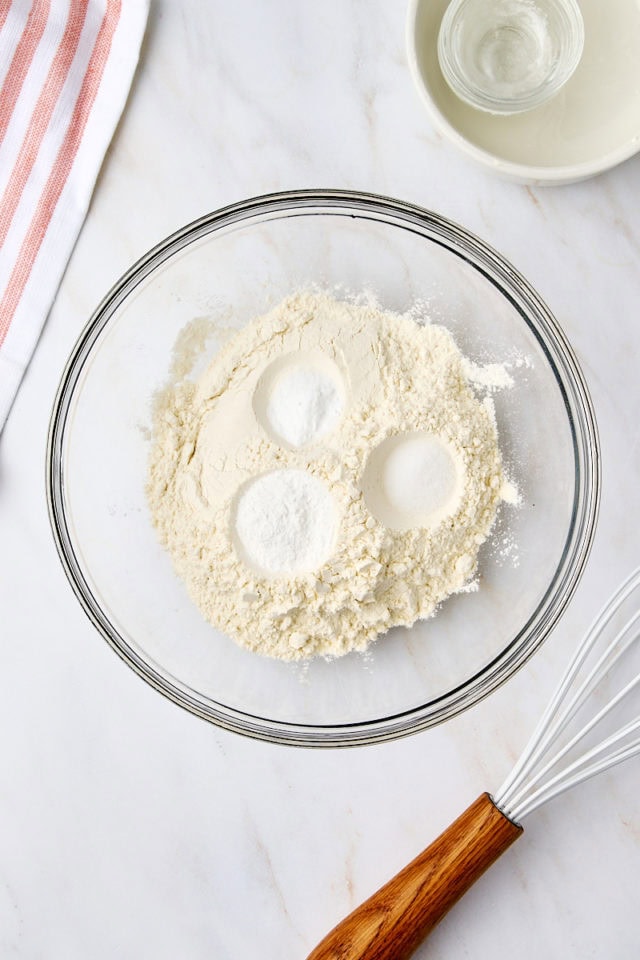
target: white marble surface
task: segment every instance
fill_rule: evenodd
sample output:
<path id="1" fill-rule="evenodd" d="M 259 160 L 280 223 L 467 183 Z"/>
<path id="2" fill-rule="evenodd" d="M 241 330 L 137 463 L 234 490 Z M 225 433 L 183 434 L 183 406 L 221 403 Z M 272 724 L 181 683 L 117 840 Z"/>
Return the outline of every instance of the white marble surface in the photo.
<path id="1" fill-rule="evenodd" d="M 303 958 L 333 923 L 422 848 L 480 791 L 497 787 L 524 741 L 577 637 L 614 586 L 639 561 L 640 357 L 640 158 L 580 186 L 534 190 L 500 181 L 466 161 L 432 131 L 411 84 L 404 54 L 404 7 L 401 3 L 331 0 L 322 3 L 156 0 L 130 102 L 107 157 L 88 217 L 48 323 L 0 443 L 0 731 L 0 958 L 61 960 L 144 957 L 214 960 Z M 65 581 L 50 537 L 43 487 L 45 439 L 51 403 L 64 360 L 92 307 L 131 261 L 176 227 L 221 204 L 276 189 L 325 186 L 372 190 L 416 202 L 457 220 L 497 247 L 530 279 L 550 304 L 577 350 L 592 391 L 601 430 L 604 464 L 602 509 L 594 550 L 581 586 L 555 634 L 518 676 L 482 704 L 440 728 L 388 745 L 330 752 L 305 751 L 257 743 L 215 729 L 165 701 L 123 665 L 88 623 Z M 415 956 L 454 959 L 496 956 L 631 959 L 639 952 L 640 769 L 636 762 L 588 784 L 530 817 L 524 837 L 453 911 Z"/>

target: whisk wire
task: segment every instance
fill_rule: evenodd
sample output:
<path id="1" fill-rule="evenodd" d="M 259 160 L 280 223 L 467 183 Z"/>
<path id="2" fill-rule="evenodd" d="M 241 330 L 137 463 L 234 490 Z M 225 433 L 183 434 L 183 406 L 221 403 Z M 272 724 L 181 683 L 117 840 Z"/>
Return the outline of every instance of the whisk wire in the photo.
<path id="1" fill-rule="evenodd" d="M 511 802 L 511 808 L 518 810 L 518 816 L 523 816 L 531 812 L 547 800 L 584 781 L 618 763 L 632 756 L 640 750 L 640 737 L 613 752 L 609 752 L 612 746 L 623 740 L 631 733 L 640 728 L 640 717 L 627 725 L 582 755 L 555 776 L 542 785 L 539 789 L 529 793 L 530 783 L 522 797 L 514 797 Z M 601 754 L 609 754 L 602 759 L 593 763 Z"/>
<path id="2" fill-rule="evenodd" d="M 584 782 L 626 760 L 640 754 L 640 737 L 624 747 L 610 754 L 598 762 L 580 770 L 572 776 L 563 776 L 556 782 L 550 782 L 530 796 L 518 807 L 514 807 L 508 815 L 512 819 L 517 821 L 526 816 L 543 804 L 579 784 Z"/>
<path id="3" fill-rule="evenodd" d="M 640 610 L 627 622 L 627 623 L 613 639 L 584 680 L 569 703 L 559 715 L 555 725 L 557 727 L 564 726 L 569 723 L 603 678 L 624 655 L 632 644 L 638 640 L 640 633 L 635 633 L 622 643 L 623 638 L 640 619 Z"/>
<path id="4" fill-rule="evenodd" d="M 605 704 L 587 724 L 580 730 L 535 773 L 535 768 L 562 734 L 598 685 L 625 653 L 640 638 L 640 632 L 635 628 L 640 618 L 640 608 L 621 628 L 572 694 L 572 687 L 585 661 L 605 628 L 623 604 L 640 584 L 640 567 L 624 583 L 599 613 L 576 651 L 524 751 L 495 797 L 495 804 L 511 819 L 518 820 L 549 800 L 573 786 L 640 752 L 640 738 L 611 752 L 612 748 L 640 727 L 640 717 L 586 752 L 562 771 L 544 782 L 554 768 L 589 733 L 640 683 L 640 673 Z"/>
<path id="5" fill-rule="evenodd" d="M 511 790 L 524 778 L 549 740 L 547 733 L 552 724 L 557 711 L 581 666 L 591 649 L 599 633 L 613 614 L 613 602 L 601 610 L 567 668 L 522 753 L 496 796 L 506 798 Z M 627 585 L 625 583 L 615 596 L 614 602 L 623 591 Z"/>
<path id="6" fill-rule="evenodd" d="M 582 740 L 636 687 L 640 684 L 640 673 L 622 689 L 619 693 L 606 703 L 586 725 L 582 728 L 533 776 L 529 779 L 525 787 L 514 793 L 509 798 L 509 803 L 516 804 L 522 799 L 524 794 L 538 783 Z M 610 738 L 602 742 L 597 750 L 606 749 L 607 745 L 616 742 L 615 739 Z M 546 754 L 546 750 L 538 754 L 537 761 Z M 640 720 L 631 726 L 634 730 L 640 724 Z M 592 755 L 591 751 L 584 755 L 586 759 Z M 560 729 L 565 725 L 560 723 Z M 568 714 L 570 719 L 573 714 Z M 548 783 L 556 782 L 553 780 Z"/>

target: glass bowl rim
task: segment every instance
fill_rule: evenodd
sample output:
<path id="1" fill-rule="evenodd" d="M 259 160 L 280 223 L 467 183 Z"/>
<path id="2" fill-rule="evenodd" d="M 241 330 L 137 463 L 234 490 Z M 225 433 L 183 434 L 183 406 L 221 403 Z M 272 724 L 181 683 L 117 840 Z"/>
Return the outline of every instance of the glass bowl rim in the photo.
<path id="1" fill-rule="evenodd" d="M 62 373 L 51 414 L 47 443 L 45 484 L 49 517 L 55 545 L 67 578 L 84 611 L 103 638 L 132 669 L 172 702 L 220 727 L 258 739 L 290 745 L 336 747 L 388 741 L 422 730 L 451 718 L 485 698 L 515 673 L 543 643 L 564 611 L 579 582 L 593 542 L 600 500 L 600 446 L 593 404 L 572 347 L 548 307 L 522 275 L 502 255 L 465 228 L 423 207 L 384 196 L 351 190 L 311 189 L 271 193 L 234 203 L 200 217 L 166 237 L 145 254 L 113 285 L 90 317 L 75 344 Z M 370 219 L 405 229 L 449 250 L 479 272 L 510 301 L 542 348 L 563 396 L 573 442 L 576 486 L 570 526 L 563 553 L 542 599 L 525 624 L 497 656 L 465 681 L 434 699 L 391 716 L 340 724 L 303 724 L 260 717 L 201 696 L 186 685 L 164 675 L 137 653 L 109 620 L 85 578 L 67 522 L 65 506 L 64 447 L 68 419 L 81 373 L 104 329 L 129 294 L 160 265 L 194 241 L 235 224 L 249 225 L 273 219 L 316 214 Z"/>

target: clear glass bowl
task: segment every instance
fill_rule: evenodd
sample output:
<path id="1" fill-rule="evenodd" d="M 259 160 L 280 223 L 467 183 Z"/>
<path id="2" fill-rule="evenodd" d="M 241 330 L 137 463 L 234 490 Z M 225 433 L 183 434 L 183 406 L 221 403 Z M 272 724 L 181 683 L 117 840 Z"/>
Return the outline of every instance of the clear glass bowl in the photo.
<path id="1" fill-rule="evenodd" d="M 513 114 L 538 107 L 553 97 L 570 78 L 579 63 L 584 47 L 584 25 L 581 12 L 575 0 L 452 0 L 443 16 L 438 37 L 438 57 L 443 76 L 456 95 L 470 105 L 491 113 Z"/>
<path id="2" fill-rule="evenodd" d="M 268 740 L 305 745 L 346 745 L 391 739 L 442 721 L 477 702 L 513 674 L 547 636 L 571 597 L 589 552 L 597 515 L 599 472 L 597 429 L 587 389 L 571 348 L 547 307 L 523 278 L 495 251 L 460 227 L 415 206 L 371 195 L 332 191 L 302 191 L 252 199 L 212 213 L 172 235 L 143 257 L 110 291 L 87 324 L 64 371 L 51 420 L 47 462 L 47 490 L 53 532 L 65 571 L 84 609 L 101 634 L 136 672 L 177 704 L 225 728 Z M 522 492 L 522 506 L 501 511 L 494 536 L 481 553 L 481 589 L 449 599 L 434 619 L 388 633 L 366 653 L 299 665 L 266 659 L 240 648 L 204 621 L 188 597 L 152 527 L 144 493 L 152 396 L 167 380 L 175 338 L 194 317 L 211 317 L 219 329 L 242 326 L 292 291 L 310 283 L 355 291 L 372 290 L 386 308 L 402 311 L 421 299 L 434 321 L 445 323 L 467 355 L 481 360 L 525 357 L 528 363 L 515 370 L 515 388 L 496 395 L 496 413 L 505 459 Z M 215 338 L 202 350 L 201 367 L 217 350 Z M 507 555 L 509 541 L 517 545 L 518 561 Z"/>

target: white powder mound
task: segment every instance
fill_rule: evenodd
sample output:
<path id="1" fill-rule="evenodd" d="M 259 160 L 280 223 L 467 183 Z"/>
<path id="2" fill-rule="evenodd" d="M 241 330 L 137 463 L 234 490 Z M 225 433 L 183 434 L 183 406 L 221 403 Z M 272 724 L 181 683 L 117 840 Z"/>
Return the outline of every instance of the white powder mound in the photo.
<path id="1" fill-rule="evenodd" d="M 274 384 L 269 396 L 266 408 L 266 418 L 273 432 L 294 447 L 301 447 L 324 436 L 336 425 L 343 412 L 343 403 L 339 389 L 335 382 L 322 371 L 307 366 L 295 366 L 283 372 Z"/>
<path id="2" fill-rule="evenodd" d="M 382 310 L 376 304 L 339 302 L 324 293 L 306 291 L 291 296 L 266 315 L 251 323 L 224 346 L 196 385 L 185 381 L 164 393 L 157 412 L 147 491 L 154 524 L 191 596 L 207 619 L 243 646 L 264 655 L 291 661 L 363 650 L 390 627 L 430 617 L 445 598 L 468 587 L 475 574 L 479 547 L 489 535 L 501 500 L 514 494 L 504 476 L 491 400 L 478 400 L 468 379 L 464 358 L 446 329 Z M 277 396 L 278 383 L 291 402 L 301 397 L 302 415 L 289 416 Z M 314 378 L 296 378 L 295 370 L 315 371 Z"/>
<path id="3" fill-rule="evenodd" d="M 304 470 L 284 469 L 261 475 L 242 490 L 235 508 L 234 531 L 240 554 L 248 565 L 265 576 L 312 571 L 322 565 L 331 554 L 335 540 L 337 525 L 337 514 L 331 495 L 321 481 Z"/>
<path id="4" fill-rule="evenodd" d="M 454 456 L 438 438 L 431 436 L 415 435 L 404 438 L 390 450 L 384 461 L 379 489 L 389 508 L 402 518 L 416 518 L 414 523 L 402 523 L 402 526 L 433 524 L 433 519 L 444 519 L 444 512 L 451 513 L 460 487 L 461 469 Z M 388 526 L 394 526 L 393 522 L 388 521 Z"/>

